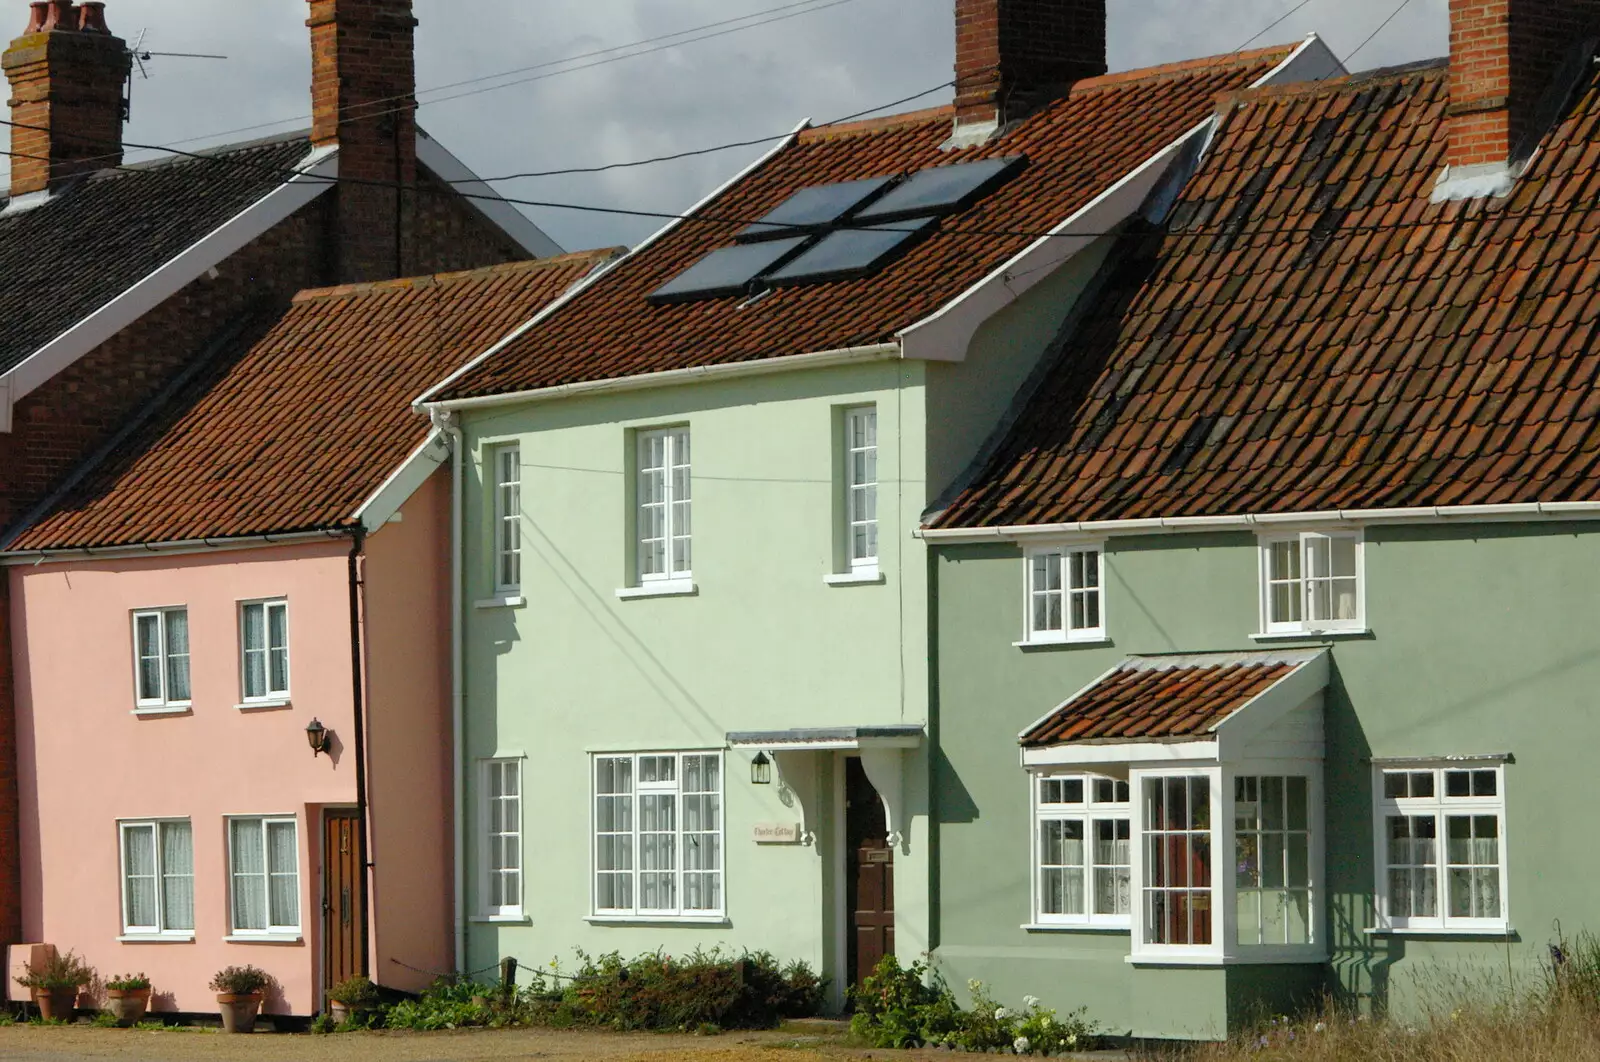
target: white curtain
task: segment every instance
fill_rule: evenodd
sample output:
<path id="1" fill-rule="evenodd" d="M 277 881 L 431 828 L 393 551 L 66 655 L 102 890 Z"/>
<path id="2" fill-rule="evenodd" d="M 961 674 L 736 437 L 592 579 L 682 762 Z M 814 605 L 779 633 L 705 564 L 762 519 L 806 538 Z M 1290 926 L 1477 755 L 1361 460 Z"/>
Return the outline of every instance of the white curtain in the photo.
<path id="1" fill-rule="evenodd" d="M 296 826 L 291 822 L 274 822 L 267 825 L 268 852 L 270 879 L 270 903 L 271 925 L 287 927 L 299 926 Z"/>
<path id="2" fill-rule="evenodd" d="M 281 605 L 268 607 L 268 616 L 270 631 L 270 670 L 271 674 L 270 691 L 275 692 L 286 691 L 289 687 L 288 669 L 287 608 Z"/>
<path id="3" fill-rule="evenodd" d="M 165 613 L 167 668 L 167 700 L 178 702 L 191 700 L 190 685 L 189 636 L 186 611 L 178 610 Z"/>
<path id="4" fill-rule="evenodd" d="M 247 697 L 264 697 L 266 693 L 266 649 L 264 605 L 247 605 L 243 612 L 245 667 L 245 693 Z"/>
<path id="5" fill-rule="evenodd" d="M 163 921 L 162 928 L 166 930 L 194 930 L 192 830 L 188 822 L 171 822 L 160 825 Z"/>
<path id="6" fill-rule="evenodd" d="M 159 926 L 156 897 L 156 857 L 154 831 L 149 825 L 123 828 L 126 893 L 127 921 L 129 927 L 154 927 Z"/>
<path id="7" fill-rule="evenodd" d="M 139 686 L 138 695 L 141 700 L 154 700 L 161 697 L 160 620 L 158 614 L 140 615 L 136 620 L 139 664 Z"/>
<path id="8" fill-rule="evenodd" d="M 259 819 L 238 819 L 231 822 L 231 837 L 233 896 L 233 926 L 235 930 L 265 930 L 267 926 L 266 885 L 266 870 L 264 859 L 263 824 Z"/>

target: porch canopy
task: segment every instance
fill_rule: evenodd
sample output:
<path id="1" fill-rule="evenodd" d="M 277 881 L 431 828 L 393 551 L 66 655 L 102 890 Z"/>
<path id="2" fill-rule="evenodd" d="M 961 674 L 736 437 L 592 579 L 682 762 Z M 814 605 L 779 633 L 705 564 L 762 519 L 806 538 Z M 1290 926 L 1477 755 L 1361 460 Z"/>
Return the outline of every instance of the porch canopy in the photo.
<path id="1" fill-rule="evenodd" d="M 888 841 L 897 846 L 903 843 L 905 809 L 904 758 L 924 742 L 924 727 L 919 724 L 890 724 L 886 725 L 730 732 L 726 736 L 730 749 L 769 753 L 777 766 L 780 784 L 793 794 L 802 816 L 802 830 L 808 844 L 814 839 L 809 823 L 820 807 L 821 794 L 818 785 L 819 756 L 839 752 L 857 752 L 864 770 L 885 807 Z"/>
<path id="2" fill-rule="evenodd" d="M 1322 693 L 1328 681 L 1328 650 L 1320 648 L 1300 650 L 1134 656 L 1127 658 L 1019 734 L 1023 767 L 1092 766 L 1101 773 L 1119 775 L 1118 765 L 1171 761 L 1237 762 L 1246 759 L 1319 759 L 1323 758 Z"/>

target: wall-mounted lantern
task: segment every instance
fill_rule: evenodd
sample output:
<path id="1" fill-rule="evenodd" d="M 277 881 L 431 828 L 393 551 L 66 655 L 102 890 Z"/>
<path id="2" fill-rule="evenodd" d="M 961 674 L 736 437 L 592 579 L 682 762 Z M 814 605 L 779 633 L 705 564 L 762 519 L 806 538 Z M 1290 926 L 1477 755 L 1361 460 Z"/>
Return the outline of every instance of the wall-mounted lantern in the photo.
<path id="1" fill-rule="evenodd" d="M 314 753 L 314 757 L 328 751 L 331 737 L 331 732 L 324 727 L 319 720 L 314 718 L 307 726 L 305 731 L 308 742 Z"/>
<path id="2" fill-rule="evenodd" d="M 751 781 L 753 785 L 763 786 L 772 784 L 772 761 L 764 751 L 758 751 L 751 763 Z"/>

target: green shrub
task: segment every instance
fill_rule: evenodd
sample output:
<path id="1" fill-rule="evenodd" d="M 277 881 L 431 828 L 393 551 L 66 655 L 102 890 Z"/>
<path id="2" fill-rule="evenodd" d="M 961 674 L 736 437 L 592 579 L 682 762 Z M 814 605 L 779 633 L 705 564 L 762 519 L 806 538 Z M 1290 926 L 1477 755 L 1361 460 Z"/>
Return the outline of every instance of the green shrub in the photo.
<path id="1" fill-rule="evenodd" d="M 375 1009 L 380 1001 L 379 989 L 368 977 L 359 975 L 340 982 L 328 991 L 328 999 L 355 1010 Z"/>
<path id="2" fill-rule="evenodd" d="M 1029 996 L 1016 1011 L 997 1002 L 977 980 L 967 982 L 973 1001 L 970 1009 L 961 1008 L 944 982 L 921 961 L 903 968 L 894 956 L 886 956 L 861 986 L 850 993 L 857 1009 L 850 1025 L 853 1036 L 871 1046 L 880 1048 L 943 1047 L 966 1052 L 1001 1052 L 1022 1055 L 1050 1055 L 1093 1047 L 1096 1031 L 1081 1009 L 1061 1019 L 1055 1011 L 1041 1008 L 1039 999 Z"/>
<path id="3" fill-rule="evenodd" d="M 310 1023 L 309 1030 L 312 1035 L 326 1035 L 334 1032 L 337 1024 L 329 1014 L 325 1013 L 319 1015 Z"/>
<path id="4" fill-rule="evenodd" d="M 152 986 L 150 980 L 143 972 L 136 974 L 122 974 L 116 975 L 106 981 L 105 988 L 114 991 L 136 991 L 148 989 Z"/>
<path id="5" fill-rule="evenodd" d="M 25 976 L 17 979 L 17 983 L 23 987 L 45 991 L 81 988 L 94 980 L 95 970 L 81 959 L 73 950 L 65 953 L 55 953 L 42 964 L 36 965 L 30 961 L 25 964 Z"/>
<path id="6" fill-rule="evenodd" d="M 820 1007 L 825 984 L 803 962 L 780 967 L 776 959 L 764 951 L 733 959 L 717 950 L 697 951 L 680 958 L 656 953 L 625 961 L 615 953 L 595 958 L 579 953 L 581 965 L 575 976 L 553 1001 L 548 990 L 524 1002 L 547 1011 L 545 1024 L 582 1025 L 628 1030 L 758 1029 L 775 1027 L 786 1017 L 810 1016 Z"/>
<path id="7" fill-rule="evenodd" d="M 392 1006 L 383 1014 L 386 1028 L 427 1031 L 489 1025 L 491 1016 L 488 1008 L 475 1002 L 474 998 L 485 998 L 497 992 L 497 987 L 453 978 L 442 978 L 435 981 L 419 1000 L 402 1000 Z"/>
<path id="8" fill-rule="evenodd" d="M 252 965 L 244 966 L 229 966 L 215 974 L 209 984 L 211 990 L 220 994 L 247 995 L 263 991 L 273 983 L 271 975 Z"/>

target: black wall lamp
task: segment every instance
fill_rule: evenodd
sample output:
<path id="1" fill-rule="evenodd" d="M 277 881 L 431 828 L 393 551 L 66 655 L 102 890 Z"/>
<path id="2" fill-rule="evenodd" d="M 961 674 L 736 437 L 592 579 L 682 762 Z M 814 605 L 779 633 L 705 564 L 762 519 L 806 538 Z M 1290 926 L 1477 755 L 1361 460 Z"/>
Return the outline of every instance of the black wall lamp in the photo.
<path id="1" fill-rule="evenodd" d="M 307 726 L 305 731 L 308 742 L 314 753 L 314 757 L 328 751 L 331 739 L 331 733 L 319 720 L 314 718 Z"/>
<path id="2" fill-rule="evenodd" d="M 763 750 L 758 752 L 751 762 L 751 781 L 753 785 L 770 785 L 772 780 L 772 761 Z"/>

